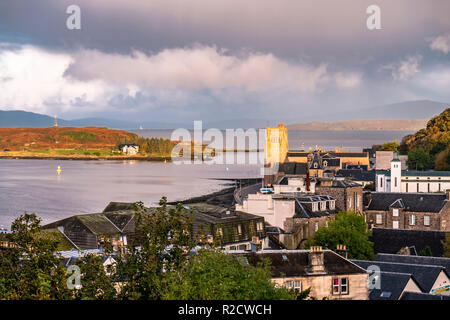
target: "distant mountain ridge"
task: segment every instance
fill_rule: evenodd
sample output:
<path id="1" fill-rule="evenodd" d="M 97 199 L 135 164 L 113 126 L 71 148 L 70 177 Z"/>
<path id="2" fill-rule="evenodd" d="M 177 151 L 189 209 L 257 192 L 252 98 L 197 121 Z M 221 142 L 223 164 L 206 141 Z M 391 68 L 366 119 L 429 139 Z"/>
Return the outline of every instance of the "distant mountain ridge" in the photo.
<path id="1" fill-rule="evenodd" d="M 360 131 L 376 131 L 380 130 L 393 131 L 416 131 L 425 127 L 427 122 L 426 120 L 347 120 L 349 121 L 331 122 L 316 122 L 302 123 L 287 125 L 288 130 L 293 130 L 316 131 L 322 130 L 327 131 L 342 131 L 344 130 L 349 131 L 353 130 Z"/>
<path id="2" fill-rule="evenodd" d="M 284 120 L 276 115 L 268 119 L 248 118 L 243 117 L 232 119 L 203 120 L 203 128 L 217 128 L 221 129 L 232 128 L 260 128 L 277 125 L 279 123 L 291 124 L 293 126 L 299 123 L 312 123 L 318 120 L 321 122 L 341 122 L 353 120 L 361 121 L 362 120 L 418 120 L 429 119 L 439 114 L 449 107 L 450 103 L 445 103 L 427 100 L 417 100 L 354 110 L 343 110 L 318 114 L 300 112 L 292 114 L 290 118 Z M 58 119 L 59 126 L 85 127 L 87 126 L 106 127 L 115 129 L 136 130 L 142 126 L 145 129 L 170 129 L 181 128 L 192 129 L 194 121 L 188 120 L 182 123 L 174 123 L 159 121 L 146 121 L 140 122 L 129 120 L 124 120 L 100 118 L 84 118 L 72 120 Z M 36 113 L 17 110 L 13 111 L 0 111 L 0 127 L 8 128 L 13 127 L 46 127 L 53 126 L 54 121 L 53 117 Z M 416 130 L 421 128 L 414 127 L 410 130 Z"/>
<path id="3" fill-rule="evenodd" d="M 141 125 L 145 128 L 158 129 L 169 129 L 183 126 L 180 124 L 157 122 L 144 122 L 140 123 L 123 120 L 100 118 L 84 118 L 72 120 L 58 119 L 57 120 L 59 126 L 72 127 L 107 127 L 113 129 L 138 129 Z M 0 128 L 27 127 L 39 128 L 48 127 L 52 127 L 54 124 L 54 118 L 47 115 L 18 110 L 8 111 L 4 111 L 0 110 Z"/>

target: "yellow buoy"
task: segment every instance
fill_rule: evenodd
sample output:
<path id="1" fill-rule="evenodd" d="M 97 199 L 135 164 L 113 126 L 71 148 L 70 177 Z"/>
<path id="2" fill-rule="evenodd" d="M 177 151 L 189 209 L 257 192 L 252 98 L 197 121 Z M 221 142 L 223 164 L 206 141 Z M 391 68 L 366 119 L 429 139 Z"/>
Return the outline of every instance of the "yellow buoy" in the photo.
<path id="1" fill-rule="evenodd" d="M 62 171 L 60 166 L 58 164 L 57 170 L 56 170 L 59 175 Z"/>

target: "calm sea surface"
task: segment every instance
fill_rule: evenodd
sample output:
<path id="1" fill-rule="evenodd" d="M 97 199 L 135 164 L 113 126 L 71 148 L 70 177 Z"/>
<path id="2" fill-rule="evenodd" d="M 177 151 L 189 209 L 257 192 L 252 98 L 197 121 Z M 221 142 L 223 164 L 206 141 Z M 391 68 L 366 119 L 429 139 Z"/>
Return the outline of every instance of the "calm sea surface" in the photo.
<path id="1" fill-rule="evenodd" d="M 177 165 L 173 163 L 134 161 L 92 161 L 28 160 L 0 160 L 0 225 L 9 228 L 12 221 L 24 212 L 35 212 L 47 223 L 76 214 L 101 212 L 110 201 L 123 201 L 127 202 L 142 201 L 147 205 L 156 204 L 164 194 L 171 202 L 220 190 L 226 181 L 215 179 L 238 178 L 251 178 L 260 176 L 261 166 L 247 164 L 237 165 L 213 165 L 203 164 Z M 377 143 L 399 139 L 407 133 L 403 132 L 368 132 L 346 131 L 329 132 L 293 131 L 289 132 L 290 148 L 299 148 L 304 142 L 305 148 L 319 146 L 329 149 L 342 145 L 347 151 L 357 151 Z M 140 130 L 139 135 L 170 138 L 171 130 Z M 59 164 L 63 172 L 59 176 L 56 171 Z"/>

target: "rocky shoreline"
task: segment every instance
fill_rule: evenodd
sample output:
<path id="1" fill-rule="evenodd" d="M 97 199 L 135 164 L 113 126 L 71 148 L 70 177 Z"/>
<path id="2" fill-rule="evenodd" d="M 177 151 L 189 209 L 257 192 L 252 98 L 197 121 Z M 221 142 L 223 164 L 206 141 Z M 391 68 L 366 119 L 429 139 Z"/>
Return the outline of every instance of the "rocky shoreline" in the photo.
<path id="1" fill-rule="evenodd" d="M 215 179 L 220 180 L 228 181 L 228 183 L 225 183 L 228 187 L 218 191 L 208 194 L 201 196 L 191 198 L 180 201 L 172 201 L 167 204 L 175 205 L 179 203 L 184 204 L 201 203 L 205 203 L 225 207 L 232 207 L 235 203 L 234 193 L 236 189 L 240 187 L 242 188 L 247 187 L 252 185 L 261 184 L 263 178 L 251 178 L 247 179 Z"/>

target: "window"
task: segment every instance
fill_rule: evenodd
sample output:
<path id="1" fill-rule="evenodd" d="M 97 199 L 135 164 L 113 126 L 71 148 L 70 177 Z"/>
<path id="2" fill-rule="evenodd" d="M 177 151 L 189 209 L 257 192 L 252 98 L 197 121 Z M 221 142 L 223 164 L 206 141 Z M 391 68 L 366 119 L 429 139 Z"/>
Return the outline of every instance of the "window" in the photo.
<path id="1" fill-rule="evenodd" d="M 238 223 L 237 228 L 238 235 L 242 235 L 242 226 L 243 225 L 239 224 Z"/>
<path id="2" fill-rule="evenodd" d="M 356 208 L 357 210 L 360 206 L 360 197 L 362 196 L 358 195 L 357 196 L 357 203 Z"/>
<path id="3" fill-rule="evenodd" d="M 410 218 L 410 225 L 416 225 L 416 216 L 415 215 L 411 215 Z"/>
<path id="4" fill-rule="evenodd" d="M 223 232 L 222 228 L 217 228 L 217 232 L 216 230 L 217 236 L 223 236 Z"/>
<path id="5" fill-rule="evenodd" d="M 348 278 L 333 278 L 332 281 L 332 292 L 334 295 L 341 294 L 348 294 L 349 292 Z"/>
<path id="6" fill-rule="evenodd" d="M 325 225 L 328 229 L 328 221 L 325 221 Z"/>
<path id="7" fill-rule="evenodd" d="M 380 188 L 384 187 L 383 186 L 383 179 L 381 176 L 380 181 Z"/>
<path id="8" fill-rule="evenodd" d="M 317 168 L 318 166 L 318 164 L 316 163 L 314 163 L 314 168 Z"/>
<path id="9" fill-rule="evenodd" d="M 257 222 L 256 228 L 257 226 L 257 231 L 263 231 L 263 222 Z"/>
<path id="10" fill-rule="evenodd" d="M 383 218 L 382 220 L 382 215 L 383 214 L 380 213 L 376 214 L 376 224 L 382 224 Z"/>
<path id="11" fill-rule="evenodd" d="M 346 278 L 342 278 L 340 279 L 341 281 L 341 294 L 347 294 L 348 292 L 348 279 Z"/>
<path id="12" fill-rule="evenodd" d="M 330 209 L 333 210 L 335 209 L 335 201 L 333 200 L 329 202 L 330 206 Z"/>
<path id="13" fill-rule="evenodd" d="M 317 231 L 319 227 L 319 223 L 317 222 L 315 222 L 314 229 L 316 231 Z"/>
<path id="14" fill-rule="evenodd" d="M 393 215 L 394 217 L 398 217 L 399 215 L 399 209 L 395 208 L 393 210 Z"/>
<path id="15" fill-rule="evenodd" d="M 406 192 L 408 192 L 408 183 L 406 183 Z"/>
<path id="16" fill-rule="evenodd" d="M 323 164 L 324 167 L 327 167 L 328 163 L 327 161 L 324 161 Z"/>
<path id="17" fill-rule="evenodd" d="M 301 281 L 299 280 L 287 280 L 286 282 L 285 280 L 284 286 L 288 289 L 293 289 L 297 291 L 301 291 L 301 286 L 302 288 Z"/>
<path id="18" fill-rule="evenodd" d="M 424 218 L 424 225 L 426 226 L 430 226 L 430 217 L 429 215 L 425 215 Z"/>
<path id="19" fill-rule="evenodd" d="M 326 201 L 322 201 L 320 204 L 320 207 L 321 211 L 325 211 L 326 209 Z"/>
<path id="20" fill-rule="evenodd" d="M 398 183 L 397 182 L 397 177 L 395 177 L 394 181 L 395 181 L 394 185 L 396 188 Z"/>
<path id="21" fill-rule="evenodd" d="M 351 208 L 352 204 L 352 199 L 350 196 L 348 199 L 348 208 Z"/>
<path id="22" fill-rule="evenodd" d="M 399 229 L 399 221 L 393 221 L 393 229 Z"/>
<path id="23" fill-rule="evenodd" d="M 428 191 L 426 192 L 430 193 L 430 183 L 427 184 L 427 189 Z"/>

